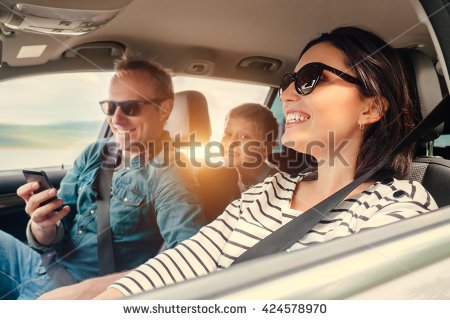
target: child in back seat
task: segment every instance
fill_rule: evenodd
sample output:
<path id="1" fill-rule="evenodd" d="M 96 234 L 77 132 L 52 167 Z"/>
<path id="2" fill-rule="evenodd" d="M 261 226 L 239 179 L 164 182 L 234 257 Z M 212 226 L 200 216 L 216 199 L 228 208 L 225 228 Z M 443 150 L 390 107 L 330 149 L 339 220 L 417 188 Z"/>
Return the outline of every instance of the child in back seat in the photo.
<path id="1" fill-rule="evenodd" d="M 267 177 L 279 172 L 278 168 L 267 161 L 278 136 L 278 124 L 270 109 L 260 104 L 252 103 L 246 103 L 233 108 L 226 117 L 224 133 L 222 139 L 224 150 L 224 166 L 216 169 L 206 168 L 199 172 L 198 177 L 205 207 L 205 212 L 209 221 L 214 220 L 225 208 L 230 202 L 240 197 L 240 194 L 252 186 L 264 181 Z"/>

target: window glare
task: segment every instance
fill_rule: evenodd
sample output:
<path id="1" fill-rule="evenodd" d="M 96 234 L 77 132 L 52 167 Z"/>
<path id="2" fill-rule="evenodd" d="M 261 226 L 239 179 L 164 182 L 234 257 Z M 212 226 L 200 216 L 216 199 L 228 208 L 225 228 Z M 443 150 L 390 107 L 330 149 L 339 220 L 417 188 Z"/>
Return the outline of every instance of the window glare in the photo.
<path id="1" fill-rule="evenodd" d="M 0 94 L 2 98 L 2 117 L 0 121 L 2 123 L 26 125 L 34 125 L 55 124 L 69 122 L 101 121 L 105 119 L 98 105 L 98 101 L 107 96 L 109 83 L 112 73 L 91 73 L 71 73 L 36 76 L 21 78 L 0 83 Z M 85 116 L 89 113 L 89 117 Z"/>
<path id="2" fill-rule="evenodd" d="M 99 108 L 98 101 L 107 96 L 109 83 L 112 73 L 108 72 L 71 73 L 31 76 L 0 82 L 0 95 L 2 99 L 0 126 L 0 170 L 46 167 L 51 166 L 71 165 L 76 156 L 90 143 L 95 141 L 104 120 L 104 116 Z"/>
<path id="3" fill-rule="evenodd" d="M 85 147 L 96 140 L 105 118 L 97 102 L 108 97 L 108 87 L 113 72 L 79 72 L 71 73 L 31 76 L 0 82 L 0 94 L 2 98 L 0 125 L 0 171 L 5 170 L 59 166 L 70 166 Z M 212 131 L 211 140 L 220 141 L 223 133 L 225 116 L 234 107 L 246 102 L 264 103 L 270 87 L 237 82 L 182 76 L 173 77 L 175 91 L 196 90 L 204 94 L 208 103 Z"/>

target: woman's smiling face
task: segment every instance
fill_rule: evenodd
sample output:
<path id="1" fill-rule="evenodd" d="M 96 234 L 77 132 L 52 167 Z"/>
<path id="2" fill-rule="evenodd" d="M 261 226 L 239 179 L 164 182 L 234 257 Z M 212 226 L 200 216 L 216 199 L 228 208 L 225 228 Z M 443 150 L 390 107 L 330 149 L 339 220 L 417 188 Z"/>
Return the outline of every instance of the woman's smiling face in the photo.
<path id="1" fill-rule="evenodd" d="M 282 139 L 283 144 L 300 152 L 311 154 L 319 159 L 328 155 L 329 149 L 338 146 L 343 142 L 351 140 L 360 144 L 362 140 L 362 136 L 358 122 L 360 118 L 361 111 L 365 104 L 370 103 L 367 99 L 362 98 L 357 85 L 347 82 L 331 72 L 325 70 L 315 89 L 309 95 L 301 95 L 297 93 L 292 83 L 281 95 L 286 123 L 286 129 Z M 295 69 L 297 71 L 308 63 L 319 62 L 337 69 L 355 77 L 355 73 L 346 66 L 344 53 L 328 42 L 322 42 L 313 46 L 305 52 L 299 61 Z M 330 132 L 334 138 L 330 139 Z"/>

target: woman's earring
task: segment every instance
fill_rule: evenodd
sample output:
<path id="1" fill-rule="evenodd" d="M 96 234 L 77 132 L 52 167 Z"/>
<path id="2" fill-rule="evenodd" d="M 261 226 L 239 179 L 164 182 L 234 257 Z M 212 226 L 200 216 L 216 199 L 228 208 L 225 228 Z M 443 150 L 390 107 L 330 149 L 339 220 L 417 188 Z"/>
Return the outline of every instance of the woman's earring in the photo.
<path id="1" fill-rule="evenodd" d="M 359 127 L 361 132 L 362 131 L 364 130 L 364 124 L 360 124 Z"/>

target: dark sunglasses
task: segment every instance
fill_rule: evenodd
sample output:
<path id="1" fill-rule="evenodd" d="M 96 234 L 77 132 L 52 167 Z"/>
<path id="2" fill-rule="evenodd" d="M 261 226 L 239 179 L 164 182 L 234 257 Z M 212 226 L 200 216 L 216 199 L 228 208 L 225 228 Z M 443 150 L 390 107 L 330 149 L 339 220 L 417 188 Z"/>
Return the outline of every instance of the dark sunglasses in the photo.
<path id="1" fill-rule="evenodd" d="M 139 116 L 141 111 L 142 106 L 148 104 L 152 104 L 159 107 L 159 104 L 165 99 L 156 99 L 152 100 L 130 100 L 117 102 L 117 101 L 108 100 L 100 101 L 99 103 L 103 112 L 108 116 L 113 116 L 119 106 L 123 113 L 128 116 Z"/>
<path id="2" fill-rule="evenodd" d="M 292 82 L 294 82 L 297 93 L 301 95 L 307 95 L 311 93 L 315 88 L 319 82 L 324 70 L 331 72 L 347 82 L 355 84 L 363 88 L 363 84 L 361 80 L 332 67 L 322 63 L 314 62 L 305 65 L 301 69 L 296 72 L 292 73 L 287 73 L 282 77 L 280 85 L 280 94 L 289 87 Z"/>

